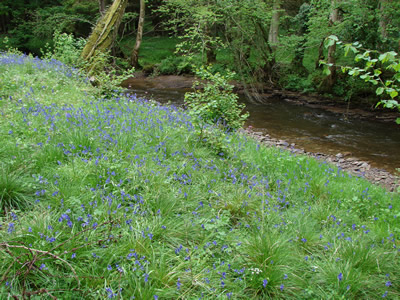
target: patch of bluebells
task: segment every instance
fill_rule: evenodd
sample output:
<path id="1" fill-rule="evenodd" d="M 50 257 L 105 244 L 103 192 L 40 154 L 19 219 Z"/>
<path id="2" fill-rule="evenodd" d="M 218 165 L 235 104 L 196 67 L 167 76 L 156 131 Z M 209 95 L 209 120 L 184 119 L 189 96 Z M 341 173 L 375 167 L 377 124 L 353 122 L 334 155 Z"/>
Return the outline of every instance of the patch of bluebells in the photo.
<path id="1" fill-rule="evenodd" d="M 163 106 L 129 96 L 106 101 L 94 100 L 80 107 L 36 104 L 28 108 L 21 103 L 16 104 L 24 126 L 28 127 L 35 122 L 42 125 L 37 132 L 37 149 L 52 145 L 63 154 L 54 163 L 54 167 L 65 168 L 71 163 L 78 162 L 92 171 L 95 180 L 88 183 L 84 191 L 75 202 L 65 198 L 59 186 L 66 178 L 45 178 L 39 174 L 34 177 L 37 186 L 36 197 L 44 202 L 48 199 L 56 199 L 60 206 L 51 209 L 56 222 L 43 229 L 52 234 L 38 233 L 41 240 L 53 244 L 61 242 L 54 231 L 58 228 L 88 230 L 94 235 L 104 233 L 97 211 L 106 211 L 106 219 L 119 220 L 106 228 L 107 236 L 90 249 L 90 260 L 106 267 L 101 271 L 122 276 L 133 276 L 146 285 L 150 283 L 153 275 L 149 270 L 157 265 L 157 257 L 147 258 L 137 249 L 131 249 L 104 263 L 121 231 L 144 247 L 157 249 L 159 242 L 171 258 L 168 267 L 178 273 L 173 292 L 182 293 L 187 283 L 185 275 L 192 273 L 202 274 L 200 281 L 207 291 L 216 295 L 223 292 L 229 299 L 234 293 L 228 290 L 233 285 L 239 290 L 243 287 L 251 286 L 255 289 L 274 289 L 276 293 L 286 293 L 293 284 L 290 274 L 285 274 L 274 281 L 269 280 L 271 269 L 280 268 L 279 254 L 251 269 L 247 266 L 254 263 L 246 253 L 251 246 L 261 253 L 258 243 L 249 241 L 248 236 L 259 237 L 262 241 L 270 233 L 285 237 L 284 242 L 278 240 L 276 245 L 284 252 L 294 244 L 298 244 L 308 252 L 298 257 L 299 265 L 306 265 L 309 271 L 307 277 L 320 276 L 318 265 L 320 258 L 359 242 L 371 235 L 368 226 L 358 220 L 352 222 L 341 208 L 344 200 L 336 201 L 331 213 L 317 222 L 324 234 L 302 227 L 301 220 L 314 213 L 312 203 L 316 201 L 312 192 L 314 180 L 307 173 L 307 163 L 297 161 L 297 168 L 276 178 L 251 162 L 229 160 L 223 157 L 200 158 L 190 146 L 191 141 L 178 148 L 170 135 L 181 130 L 189 135 L 195 132 L 188 114 L 174 107 Z M 185 220 L 186 239 L 172 239 L 168 243 L 163 239 L 176 230 L 173 223 L 166 223 L 169 209 L 178 221 Z M 31 58 L 10 57 L 1 57 L 0 63 L 16 64 L 28 61 L 43 69 L 50 68 L 62 72 L 63 68 L 49 62 L 39 62 Z M 343 173 L 335 171 L 326 164 L 319 164 L 324 177 L 320 188 L 329 190 L 336 178 L 341 178 Z M 176 212 L 172 204 L 165 207 L 158 207 L 154 197 L 161 199 L 165 196 L 185 204 Z M 168 182 L 157 197 L 144 192 L 147 188 L 157 191 L 159 182 Z M 239 156 L 247 142 L 241 140 L 237 145 L 230 145 L 234 154 Z M 396 246 L 397 239 L 390 234 L 381 247 Z M 365 189 L 359 193 L 362 199 L 369 200 L 373 197 L 370 190 Z M 16 218 L 7 228 L 8 233 L 14 233 L 17 222 Z M 110 287 L 106 287 L 107 297 L 112 298 L 118 295 Z M 199 198 L 197 183 L 206 192 Z M 65 135 L 69 138 L 61 141 L 53 137 L 58 135 Z M 198 229 L 203 239 L 189 233 Z M 309 252 L 314 248 L 322 248 L 318 255 Z M 343 274 L 338 272 L 336 281 L 344 281 Z M 87 133 L 81 138 L 69 133 Z M 296 198 L 305 198 L 304 203 L 296 203 Z M 201 270 L 195 268 L 198 261 L 202 261 Z M 72 252 L 70 259 L 77 259 L 77 254 Z M 282 153 L 276 153 L 284 159 L 290 159 Z M 392 285 L 388 279 L 385 284 L 386 289 Z M 125 168 L 109 167 L 122 164 Z M 334 263 L 340 263 L 341 259 L 335 259 Z"/>
<path id="2" fill-rule="evenodd" d="M 88 81 L 87 79 L 82 77 L 78 69 L 68 66 L 63 63 L 59 61 L 54 59 L 48 60 L 43 60 L 37 57 L 33 57 L 25 54 L 19 54 L 1 53 L 0 51 L 0 65 L 25 65 L 29 64 L 34 68 L 38 70 L 53 71 L 64 75 L 67 77 L 74 77 L 75 79 Z"/>

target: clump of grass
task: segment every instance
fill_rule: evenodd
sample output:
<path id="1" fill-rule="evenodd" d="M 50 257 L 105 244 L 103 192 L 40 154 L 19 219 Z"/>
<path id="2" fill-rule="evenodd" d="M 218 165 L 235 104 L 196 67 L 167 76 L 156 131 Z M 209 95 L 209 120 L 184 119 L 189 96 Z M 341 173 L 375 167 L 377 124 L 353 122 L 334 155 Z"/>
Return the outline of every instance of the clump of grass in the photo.
<path id="1" fill-rule="evenodd" d="M 95 98 L 85 92 L 91 89 L 82 81 L 67 77 L 56 93 L 51 93 L 55 73 L 47 68 L 26 67 L 32 58 L 25 58 L 25 63 L 0 64 L 0 73 L 6 81 L 11 78 L 30 78 L 29 84 L 34 84 L 36 78 L 42 78 L 46 89 L 34 89 L 34 93 L 19 80 L 19 89 L 7 92 L 13 100 L 2 99 L 0 129 L 0 159 L 7 162 L 7 182 L 13 182 L 9 191 L 17 191 L 33 205 L 30 210 L 9 209 L 0 218 L 0 298 L 13 297 L 108 298 L 166 299 L 207 298 L 256 299 L 264 298 L 291 299 L 323 299 L 328 298 L 373 299 L 383 297 L 400 298 L 398 285 L 400 274 L 398 219 L 400 215 L 400 197 L 357 177 L 353 177 L 326 163 L 274 148 L 267 148 L 238 133 L 228 133 L 222 140 L 230 154 L 222 156 L 198 137 L 190 115 L 178 108 L 162 106 L 121 94 L 107 100 Z M 31 186 L 33 194 L 27 193 L 26 186 Z"/>
<path id="2" fill-rule="evenodd" d="M 12 172 L 4 165 L 0 165 L 2 170 L 0 172 L 0 209 L 5 215 L 9 212 L 14 209 L 23 210 L 33 204 L 34 194 L 34 187 L 30 179 L 24 176 L 22 172 Z"/>

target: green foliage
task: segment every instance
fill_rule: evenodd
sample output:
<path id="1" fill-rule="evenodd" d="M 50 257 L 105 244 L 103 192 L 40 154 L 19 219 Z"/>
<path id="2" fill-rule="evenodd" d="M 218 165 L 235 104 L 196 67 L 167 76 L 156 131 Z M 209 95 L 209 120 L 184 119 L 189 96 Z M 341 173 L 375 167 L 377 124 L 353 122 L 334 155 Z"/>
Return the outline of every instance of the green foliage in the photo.
<path id="1" fill-rule="evenodd" d="M 55 31 L 51 48 L 48 43 L 46 46 L 46 50 L 42 51 L 43 57 L 47 60 L 58 60 L 70 66 L 78 67 L 89 79 L 92 83 L 98 87 L 96 90 L 99 96 L 110 98 L 114 95 L 121 93 L 124 89 L 120 86 L 121 82 L 132 76 L 134 69 L 127 69 L 119 70 L 112 64 L 114 59 L 109 53 L 101 53 L 99 52 L 87 62 L 83 61 L 80 56 L 82 50 L 85 45 L 86 41 L 80 38 L 78 39 L 74 38 L 72 34 L 62 33 Z"/>
<path id="2" fill-rule="evenodd" d="M 363 49 L 361 44 L 359 42 L 344 44 L 335 36 L 329 36 L 325 42 L 326 48 L 336 43 L 344 52 L 345 57 L 351 52 L 355 55 L 354 60 L 357 62 L 362 64 L 362 67 L 352 66 L 340 66 L 342 71 L 353 77 L 358 77 L 366 82 L 376 86 L 376 95 L 387 98 L 378 102 L 377 106 L 382 105 L 387 108 L 400 110 L 399 96 L 400 90 L 400 58 L 397 53 L 393 51 L 381 53 L 376 50 Z M 321 63 L 325 65 L 325 74 L 329 75 L 329 68 L 330 64 L 322 61 Z M 400 118 L 398 118 L 396 122 L 400 125 Z"/>
<path id="3" fill-rule="evenodd" d="M 163 74 L 161 75 L 184 74 L 188 74 L 192 73 L 193 65 L 193 61 L 191 57 L 185 56 L 178 56 L 180 57 L 173 56 L 169 56 L 161 61 L 161 62 L 157 67 L 156 73 Z"/>
<path id="4" fill-rule="evenodd" d="M 10 3 L 6 3 L 8 9 L 4 12 L 7 17 L 5 22 L 9 23 L 7 27 L 9 36 L 14 46 L 26 52 L 40 55 L 40 49 L 45 47 L 46 43 L 51 43 L 51 38 L 55 31 L 72 33 L 76 36 L 86 36 L 90 31 L 92 25 L 97 17 L 98 7 L 98 2 L 94 0 L 84 1 L 71 1 L 73 0 L 53 1 L 15 1 L 3 0 Z M 0 6 L 0 17 L 2 11 Z"/>
<path id="5" fill-rule="evenodd" d="M 223 47 L 222 39 L 213 32 L 213 28 L 222 21 L 221 7 L 214 1 L 194 1 L 196 2 L 190 1 L 172 0 L 174 1 L 168 1 L 159 7 L 158 11 L 167 16 L 174 15 L 176 17 L 163 23 L 168 29 L 177 33 L 181 33 L 177 36 L 182 40 L 176 47 L 177 52 L 187 55 L 191 55 L 194 53 L 200 53 L 203 62 L 205 58 L 206 52 L 219 47 Z M 180 11 L 178 15 L 174 14 L 176 10 Z"/>
<path id="6" fill-rule="evenodd" d="M 306 78 L 303 76 L 293 73 L 294 74 L 289 74 L 285 76 L 282 76 L 280 81 L 280 85 L 289 90 L 300 91 L 307 93 L 308 92 L 315 92 L 315 89 L 314 89 L 312 80 L 310 78 Z"/>
<path id="7" fill-rule="evenodd" d="M 83 38 L 75 39 L 72 34 L 62 33 L 55 31 L 53 35 L 53 39 L 52 46 L 46 43 L 45 50 L 42 50 L 42 56 L 46 59 L 55 59 L 60 61 L 68 65 L 73 66 L 80 67 L 83 63 L 80 58 L 80 54 L 86 42 Z"/>
<path id="8" fill-rule="evenodd" d="M 0 49 L 1 49 L 8 53 L 12 54 L 16 54 L 21 55 L 22 53 L 21 51 L 11 45 L 10 40 L 6 35 L 2 40 L 1 42 Z"/>
<path id="9" fill-rule="evenodd" d="M 200 55 L 200 63 L 214 64 L 215 55 L 221 51 L 228 50 L 233 58 L 233 69 L 242 76 L 253 76 L 263 80 L 274 72 L 274 52 L 268 41 L 268 35 L 271 19 L 272 3 L 260 0 L 254 1 L 247 0 L 243 1 L 203 1 L 175 0 L 166 1 L 158 9 L 165 17 L 164 26 L 181 39 L 181 43 L 177 44 L 177 54 Z"/>
<path id="10" fill-rule="evenodd" d="M 97 95 L 107 98 L 110 98 L 121 93 L 125 89 L 120 86 L 123 81 L 133 76 L 134 68 L 122 70 L 117 70 L 116 66 L 112 65 L 113 59 L 112 55 L 108 52 L 98 52 L 88 61 L 83 63 L 82 68 L 88 76 L 90 81 L 96 86 L 98 91 Z"/>
<path id="11" fill-rule="evenodd" d="M 238 96 L 233 91 L 233 86 L 227 82 L 232 79 L 235 74 L 222 75 L 218 73 L 212 74 L 209 69 L 202 67 L 196 71 L 196 75 L 203 80 L 203 83 L 195 82 L 193 88 L 197 89 L 195 92 L 185 93 L 185 102 L 189 110 L 189 114 L 208 124 L 218 124 L 223 126 L 230 130 L 236 130 L 242 127 L 244 122 L 249 117 L 248 113 L 242 113 L 245 105 L 238 103 Z"/>

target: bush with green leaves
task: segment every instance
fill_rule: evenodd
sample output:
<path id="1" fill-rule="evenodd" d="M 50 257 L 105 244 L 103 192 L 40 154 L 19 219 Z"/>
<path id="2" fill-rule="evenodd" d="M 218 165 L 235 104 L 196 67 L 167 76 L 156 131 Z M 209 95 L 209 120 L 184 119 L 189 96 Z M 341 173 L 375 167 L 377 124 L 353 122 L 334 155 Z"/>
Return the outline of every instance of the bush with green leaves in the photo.
<path id="1" fill-rule="evenodd" d="M 244 105 L 238 102 L 238 97 L 233 91 L 233 85 L 228 83 L 233 77 L 236 74 L 227 72 L 227 75 L 222 75 L 219 73 L 212 74 L 209 68 L 202 67 L 196 71 L 196 75 L 204 81 L 202 82 L 196 81 L 193 86 L 196 90 L 185 94 L 185 102 L 189 110 L 189 114 L 195 117 L 194 119 L 200 120 L 208 124 L 217 124 L 226 127 L 230 131 L 236 130 L 242 127 L 249 114 L 247 113 L 243 113 Z"/>
<path id="2" fill-rule="evenodd" d="M 53 45 L 46 44 L 45 49 L 41 51 L 44 58 L 49 60 L 54 59 L 58 60 L 68 65 L 77 66 L 82 65 L 80 54 L 82 50 L 86 43 L 84 39 L 76 39 L 72 34 L 62 33 L 56 30 L 53 35 Z"/>
<path id="3" fill-rule="evenodd" d="M 358 77 L 366 82 L 367 82 L 376 86 L 376 95 L 384 98 L 377 103 L 377 106 L 382 105 L 387 108 L 400 110 L 399 96 L 400 92 L 400 59 L 399 54 L 393 51 L 382 53 L 376 50 L 364 49 L 359 42 L 345 44 L 332 34 L 325 40 L 325 46 L 329 47 L 335 44 L 343 50 L 346 57 L 351 51 L 355 56 L 354 61 L 362 65 L 362 67 L 354 66 L 340 66 L 342 71 L 353 77 Z M 333 65 L 322 61 L 320 63 L 324 64 L 324 73 L 327 75 L 331 74 L 329 68 Z M 396 122 L 400 125 L 400 118 L 397 118 Z"/>

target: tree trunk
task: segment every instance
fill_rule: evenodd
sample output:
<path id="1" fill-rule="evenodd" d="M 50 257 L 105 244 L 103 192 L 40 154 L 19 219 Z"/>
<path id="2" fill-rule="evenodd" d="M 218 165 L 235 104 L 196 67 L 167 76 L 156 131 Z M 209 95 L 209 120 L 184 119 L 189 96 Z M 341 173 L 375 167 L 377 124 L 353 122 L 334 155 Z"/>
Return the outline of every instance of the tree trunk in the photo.
<path id="1" fill-rule="evenodd" d="M 82 58 L 88 61 L 98 52 L 103 52 L 111 47 L 115 40 L 119 25 L 123 16 L 128 0 L 114 0 L 113 4 L 109 7 L 105 14 L 99 20 L 88 39 L 86 44 L 81 54 L 81 58 Z"/>
<path id="2" fill-rule="evenodd" d="M 214 39 L 216 35 L 216 29 L 214 25 L 210 31 L 210 29 L 208 25 L 205 30 L 207 35 L 209 38 L 209 39 L 206 43 L 205 47 L 206 57 L 206 64 L 211 64 L 216 62 L 216 57 L 217 55 L 215 50 L 216 47 L 212 44 L 211 39 Z"/>
<path id="3" fill-rule="evenodd" d="M 99 0 L 99 11 L 102 16 L 104 15 L 105 11 L 105 0 Z"/>
<path id="4" fill-rule="evenodd" d="M 140 0 L 140 10 L 138 26 L 137 33 L 136 41 L 131 57 L 131 66 L 137 68 L 138 66 L 139 52 L 142 40 L 144 23 L 145 15 L 145 0 Z"/>
<path id="5" fill-rule="evenodd" d="M 263 58 L 264 64 L 265 63 L 262 69 L 263 74 L 264 72 L 264 77 L 267 77 L 270 82 L 272 82 L 272 78 L 273 78 L 275 74 L 274 74 L 273 70 L 276 63 L 275 52 L 269 43 L 268 38 L 268 32 L 264 29 L 263 25 L 256 21 L 255 25 L 260 32 L 260 36 L 263 40 L 264 41 L 263 45 L 264 51 L 262 51 L 263 55 L 262 60 Z"/>
<path id="6" fill-rule="evenodd" d="M 268 39 L 269 44 L 270 44 L 273 51 L 275 51 L 277 47 L 278 41 L 279 25 L 280 17 L 280 0 L 274 0 L 273 5 L 273 14 L 271 20 L 270 29 Z"/>
<path id="7" fill-rule="evenodd" d="M 336 72 L 336 67 L 335 65 L 336 61 L 335 57 L 336 45 L 336 41 L 333 45 L 328 48 L 328 56 L 327 58 L 328 64 L 331 64 L 330 68 L 329 66 L 330 74 L 328 77 L 328 81 L 327 82 L 329 87 L 331 87 L 335 84 L 337 75 Z M 339 20 L 339 10 L 337 7 L 337 5 L 340 0 L 332 0 L 332 8 L 329 19 L 330 25 L 330 26 L 334 26 Z"/>
<path id="8" fill-rule="evenodd" d="M 389 19 L 389 18 L 386 12 L 388 1 L 389 0 L 380 0 L 379 3 L 380 16 L 379 17 L 379 29 L 381 37 L 384 40 L 386 40 L 388 36 L 387 27 Z"/>
<path id="9" fill-rule="evenodd" d="M 324 59 L 324 44 L 325 38 L 323 38 L 320 44 L 318 53 L 318 57 L 315 63 L 315 69 L 321 69 L 320 61 Z"/>

